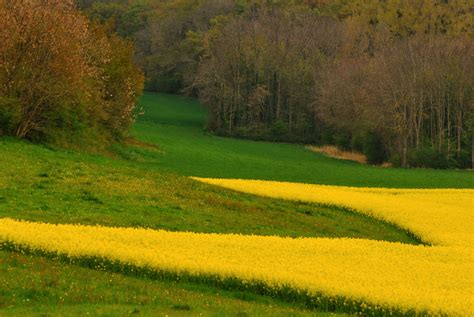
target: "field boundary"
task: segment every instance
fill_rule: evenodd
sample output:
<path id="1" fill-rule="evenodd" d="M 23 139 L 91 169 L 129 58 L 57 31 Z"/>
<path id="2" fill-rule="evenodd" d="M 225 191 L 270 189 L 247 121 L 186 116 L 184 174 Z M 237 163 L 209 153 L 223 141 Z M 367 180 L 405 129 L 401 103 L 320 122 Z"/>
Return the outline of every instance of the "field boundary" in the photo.
<path id="1" fill-rule="evenodd" d="M 77 257 L 72 257 L 62 253 L 44 251 L 8 241 L 0 242 L 0 250 L 28 255 L 44 257 L 51 260 L 74 265 L 99 271 L 104 271 L 121 274 L 128 276 L 156 280 L 195 283 L 218 288 L 224 290 L 249 292 L 257 295 L 270 296 L 283 302 L 297 305 L 303 308 L 310 309 L 314 311 L 339 313 L 358 314 L 365 316 L 430 316 L 428 311 L 403 310 L 393 307 L 378 304 L 371 305 L 364 301 L 341 296 L 329 296 L 322 293 L 312 294 L 306 291 L 295 289 L 288 285 L 282 285 L 278 287 L 271 286 L 259 280 L 243 281 L 236 277 L 222 277 L 217 274 L 191 274 L 185 271 L 174 271 L 156 269 L 149 267 L 140 267 L 119 261 L 115 261 L 102 257 L 85 256 Z M 449 316 L 440 312 L 439 316 Z"/>

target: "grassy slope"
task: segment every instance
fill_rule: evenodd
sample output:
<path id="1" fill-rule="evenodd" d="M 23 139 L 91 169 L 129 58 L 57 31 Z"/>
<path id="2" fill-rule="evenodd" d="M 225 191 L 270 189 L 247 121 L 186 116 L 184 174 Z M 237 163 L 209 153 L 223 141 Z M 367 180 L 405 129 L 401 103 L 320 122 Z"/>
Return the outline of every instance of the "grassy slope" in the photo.
<path id="1" fill-rule="evenodd" d="M 57 223 L 75 223 L 146 227 L 207 232 L 226 232 L 299 236 L 356 237 L 416 243 L 411 237 L 391 226 L 357 214 L 310 204 L 280 201 L 241 194 L 197 183 L 179 175 L 187 175 L 274 179 L 354 185 L 403 186 L 403 176 L 411 187 L 473 187 L 472 175 L 466 172 L 385 170 L 336 161 L 304 150 L 301 146 L 255 142 L 214 137 L 203 132 L 202 125 L 205 112 L 193 101 L 185 98 L 147 94 L 143 99 L 148 114 L 136 125 L 135 134 L 139 139 L 158 144 L 161 150 L 139 147 L 116 147 L 116 151 L 129 160 L 116 160 L 101 156 L 51 149 L 11 139 L 0 139 L 0 216 Z M 223 292 L 203 286 L 167 281 L 152 281 L 95 271 L 36 257 L 0 252 L 0 315 L 10 314 L 14 315 L 47 311 L 57 315 L 83 314 L 88 311 L 108 315 L 125 315 L 135 312 L 151 315 L 155 313 L 187 314 L 188 305 L 192 314 L 221 315 L 305 315 L 312 314 L 265 297 L 234 292 Z"/>
<path id="2" fill-rule="evenodd" d="M 219 290 L 209 287 L 182 282 L 156 281 L 125 276 L 113 273 L 97 271 L 57 262 L 34 256 L 27 256 L 0 251 L 0 292 L 1 316 L 82 316 L 86 315 L 97 316 L 168 316 L 185 315 L 226 316 L 325 316 L 330 314 L 317 313 L 303 310 L 267 297 L 238 292 Z"/>
<path id="3" fill-rule="evenodd" d="M 100 224 L 110 226 L 135 226 L 182 231 L 232 233 L 291 236 L 351 237 L 407 242 L 416 242 L 406 234 L 389 225 L 359 214 L 311 204 L 277 200 L 243 194 L 206 185 L 178 175 L 138 166 L 133 167 L 127 162 L 98 156 L 54 150 L 9 139 L 0 139 L 0 160 L 3 166 L 0 170 L 0 215 L 20 219 L 58 223 Z"/>
<path id="4" fill-rule="evenodd" d="M 252 234 L 295 236 L 359 237 L 416 243 L 409 235 L 389 225 L 358 214 L 310 204 L 276 200 L 251 196 L 204 185 L 176 174 L 150 169 L 145 165 L 94 155 L 55 150 L 11 139 L 0 139 L 0 216 L 55 223 L 76 223 L 121 226 L 135 226 L 207 232 L 228 232 Z M 44 312 L 59 315 L 82 315 L 89 311 L 92 315 L 126 315 L 137 310 L 144 315 L 153 315 L 159 312 L 171 315 L 192 314 L 245 316 L 246 315 L 318 315 L 263 296 L 221 291 L 204 286 L 168 281 L 154 281 L 105 273 L 35 257 L 0 251 L 0 315 L 26 315 Z M 136 147 L 135 152 L 144 151 Z"/>
<path id="5" fill-rule="evenodd" d="M 150 165 L 160 169 L 168 169 L 186 175 L 206 177 L 263 179 L 339 185 L 382 187 L 417 188 L 449 187 L 456 188 L 474 188 L 474 173 L 464 171 L 419 169 L 389 169 L 362 165 L 352 162 L 335 160 L 310 151 L 299 145 L 258 142 L 217 137 L 204 132 L 206 112 L 195 100 L 189 98 L 154 94 L 149 93 L 141 99 L 146 114 L 135 127 L 135 135 L 142 140 L 160 145 L 165 153 L 150 160 Z"/>

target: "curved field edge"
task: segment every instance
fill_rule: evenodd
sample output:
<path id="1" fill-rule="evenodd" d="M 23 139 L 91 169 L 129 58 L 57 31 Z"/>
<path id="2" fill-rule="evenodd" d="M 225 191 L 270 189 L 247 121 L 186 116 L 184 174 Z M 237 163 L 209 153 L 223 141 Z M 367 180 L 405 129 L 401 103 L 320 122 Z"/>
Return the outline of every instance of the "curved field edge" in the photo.
<path id="1" fill-rule="evenodd" d="M 234 277 L 224 278 L 215 274 L 190 274 L 186 271 L 178 272 L 166 270 L 160 270 L 149 267 L 142 267 L 108 259 L 103 257 L 72 257 L 62 253 L 43 251 L 7 241 L 0 243 L 0 250 L 27 255 L 41 256 L 54 261 L 75 265 L 99 271 L 104 271 L 154 280 L 170 281 L 195 283 L 230 291 L 239 291 L 267 296 L 280 301 L 300 306 L 306 309 L 324 312 L 356 314 L 361 314 L 371 316 L 385 315 L 398 316 L 430 316 L 429 311 L 419 312 L 412 310 L 399 310 L 395 308 L 381 305 L 371 305 L 364 302 L 340 296 L 331 297 L 322 293 L 312 294 L 306 291 L 300 291 L 286 285 L 274 287 L 258 280 L 243 281 Z"/>
<path id="2" fill-rule="evenodd" d="M 239 193 L 196 182 L 186 177 L 160 171 L 149 170 L 140 165 L 132 166 L 129 162 L 81 153 L 54 150 L 24 142 L 0 138 L 0 160 L 4 166 L 0 170 L 0 216 L 32 221 L 128 227 L 143 227 L 173 231 L 182 231 L 290 236 L 327 237 L 347 237 L 413 243 L 420 243 L 404 232 L 361 214 L 342 212 L 336 208 L 323 208 L 314 204 L 278 200 Z"/>
<path id="3" fill-rule="evenodd" d="M 395 225 L 413 234 L 426 243 L 433 245 L 458 246 L 474 246 L 474 234 L 472 227 L 474 216 L 472 209 L 474 205 L 474 190 L 470 189 L 396 189 L 345 187 L 270 181 L 235 179 L 214 179 L 193 177 L 194 180 L 236 191 L 254 195 L 287 200 L 310 202 L 346 208 Z"/>
<path id="4" fill-rule="evenodd" d="M 133 315 L 142 316 L 174 316 L 183 314 L 209 316 L 241 316 L 302 317 L 306 316 L 319 317 L 336 317 L 334 313 L 314 311 L 293 303 L 289 303 L 263 295 L 235 290 L 229 290 L 196 283 L 172 280 L 152 279 L 101 270 L 93 269 L 43 256 L 0 250 L 0 282 L 1 287 L 0 313 L 1 317 L 14 316 L 125 316 Z M 341 317 L 345 314 L 336 314 Z"/>
<path id="5" fill-rule="evenodd" d="M 112 228 L 31 223 L 2 219 L 1 241 L 38 252 L 57 254 L 74 259 L 87 258 L 100 258 L 118 265 L 119 269 L 122 265 L 129 266 L 132 271 L 142 267 L 147 271 L 168 272 L 174 274 L 209 279 L 228 286 L 241 283 L 250 290 L 257 291 L 264 285 L 271 290 L 270 295 L 280 293 L 292 299 L 299 293 L 302 299 L 310 297 L 323 302 L 319 308 L 326 309 L 325 304 L 341 312 L 347 305 L 347 313 L 366 306 L 377 315 L 387 311 L 403 314 L 428 314 L 467 315 L 472 313 L 472 290 L 468 267 L 473 260 L 470 250 L 457 248 L 416 246 L 366 240 L 346 239 L 324 239 L 304 238 L 298 239 L 270 237 L 212 234 L 178 233 L 139 229 Z M 337 299 L 337 308 L 329 305 Z M 457 261 L 448 261 L 451 257 Z"/>
<path id="6" fill-rule="evenodd" d="M 271 286 L 259 280 L 253 280 L 243 281 L 236 277 L 222 277 L 216 274 L 191 274 L 185 271 L 177 272 L 166 270 L 159 270 L 149 267 L 142 267 L 100 257 L 72 257 L 63 253 L 47 252 L 7 241 L 0 244 L 0 249 L 6 251 L 45 257 L 54 260 L 96 270 L 112 272 L 127 275 L 159 280 L 169 280 L 202 284 L 226 290 L 250 292 L 260 295 L 265 295 L 286 302 L 301 305 L 305 308 L 325 312 L 335 312 L 353 314 L 359 314 L 371 316 L 387 315 L 394 316 L 431 316 L 433 312 L 410 309 L 402 309 L 385 305 L 374 305 L 364 301 L 341 296 L 329 296 L 323 293 L 313 293 L 303 290 L 298 290 L 288 285 Z M 441 316 L 448 316 L 448 314 L 441 312 L 436 312 Z"/>

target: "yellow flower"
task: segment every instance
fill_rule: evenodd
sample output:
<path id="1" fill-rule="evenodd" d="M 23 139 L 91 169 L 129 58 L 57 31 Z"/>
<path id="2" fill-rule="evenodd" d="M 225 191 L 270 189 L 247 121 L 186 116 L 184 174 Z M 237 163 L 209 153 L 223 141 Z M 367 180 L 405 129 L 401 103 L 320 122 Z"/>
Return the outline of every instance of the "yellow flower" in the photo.
<path id="1" fill-rule="evenodd" d="M 361 239 L 294 238 L 224 234 L 206 234 L 130 228 L 108 228 L 99 226 L 59 225 L 26 222 L 0 218 L 0 241 L 41 251 L 63 254 L 72 258 L 99 257 L 135 267 L 195 276 L 213 276 L 220 279 L 236 278 L 246 284 L 263 283 L 269 288 L 278 289 L 289 287 L 299 294 L 309 294 L 319 303 L 322 295 L 333 302 L 342 297 L 341 306 L 363 302 L 362 311 L 414 311 L 440 314 L 472 316 L 474 312 L 474 258 L 472 233 L 473 221 L 473 190 L 421 190 L 356 188 L 242 180 L 198 179 L 207 183 L 245 192 L 278 198 L 301 200 L 340 206 L 394 223 L 416 234 L 434 246 L 419 246 Z"/>

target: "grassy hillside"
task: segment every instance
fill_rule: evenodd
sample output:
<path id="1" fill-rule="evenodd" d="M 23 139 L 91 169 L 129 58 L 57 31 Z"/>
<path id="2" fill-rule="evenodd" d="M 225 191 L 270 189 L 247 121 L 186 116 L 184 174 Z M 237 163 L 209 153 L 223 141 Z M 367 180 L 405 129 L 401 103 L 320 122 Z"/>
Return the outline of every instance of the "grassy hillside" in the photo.
<path id="1" fill-rule="evenodd" d="M 151 280 L 102 271 L 97 271 L 38 257 L 0 251 L 0 284 L 2 288 L 0 292 L 0 316 L 7 316 L 181 316 L 186 315 L 225 316 L 334 316 L 334 314 L 322 313 L 307 310 L 263 296 L 236 291 L 229 291 L 183 282 Z"/>
<path id="2" fill-rule="evenodd" d="M 205 110 L 191 99 L 165 95 L 146 94 L 141 101 L 147 114 L 135 125 L 134 136 L 145 143 L 130 141 L 127 146 L 113 147 L 114 156 L 87 154 L 56 149 L 8 138 L 0 139 L 0 217 L 60 223 L 100 224 L 110 226 L 135 226 L 181 231 L 255 234 L 262 235 L 363 238 L 411 243 L 420 243 L 409 234 L 391 225 L 350 211 L 308 203 L 291 202 L 243 194 L 196 182 L 185 176 L 203 176 L 272 179 L 361 186 L 413 187 L 474 187 L 473 173 L 458 171 L 407 170 L 376 168 L 338 161 L 305 150 L 302 146 L 256 142 L 215 137 L 204 132 Z M 155 281 L 93 270 L 40 257 L 0 251 L 0 315 L 32 315 L 49 312 L 53 315 L 80 315 L 90 312 L 96 315 L 162 314 L 175 315 L 192 314 L 244 316 L 248 315 L 293 316 L 319 315 L 301 307 L 279 302 L 268 297 L 234 291 L 225 291 L 205 286 L 175 281 Z"/>
<path id="3" fill-rule="evenodd" d="M 0 139 L 0 217 L 60 223 L 100 224 L 110 226 L 135 226 L 184 231 L 234 233 L 289 236 L 349 237 L 417 243 L 410 235 L 391 225 L 348 211 L 305 203 L 300 203 L 262 198 L 220 189 L 199 183 L 174 173 L 160 171 L 155 165 L 140 164 L 101 156 L 47 148 L 12 139 Z M 35 315 L 48 312 L 54 315 L 82 315 L 86 313 L 113 316 L 137 313 L 152 316 L 158 313 L 171 315 L 194 314 L 244 316 L 248 315 L 297 316 L 316 315 L 315 311 L 306 313 L 302 307 L 283 303 L 268 297 L 234 291 L 225 291 L 200 285 L 170 281 L 155 281 L 103 272 L 38 257 L 0 251 L 0 315 Z M 129 147 L 143 156 L 150 151 L 139 147 Z"/>
<path id="4" fill-rule="evenodd" d="M 69 152 L 47 148 L 10 139 L 0 139 L 0 159 L 3 163 L 0 173 L 0 205 L 1 215 L 19 219 L 60 223 L 100 224 L 110 226 L 136 226 L 177 231 L 256 234 L 262 235 L 340 237 L 366 238 L 392 241 L 415 242 L 410 236 L 389 225 L 355 213 L 311 204 L 268 199 L 242 194 L 205 185 L 174 173 L 164 172 L 120 160 L 116 160 L 102 156 Z"/>
<path id="5" fill-rule="evenodd" d="M 214 136 L 205 132 L 206 110 L 193 99 L 166 95 L 149 93 L 144 95 L 140 102 L 146 113 L 135 126 L 134 135 L 141 140 L 159 145 L 162 153 L 153 157 L 143 157 L 137 153 L 122 151 L 125 157 L 145 161 L 153 168 L 170 170 L 185 175 L 207 177 L 261 179 L 337 185 L 409 188 L 434 188 L 438 187 L 465 188 L 474 188 L 474 174 L 470 172 L 447 170 L 382 168 L 362 165 L 348 161 L 338 161 L 310 151 L 299 145 L 267 143 L 225 138 Z"/>

